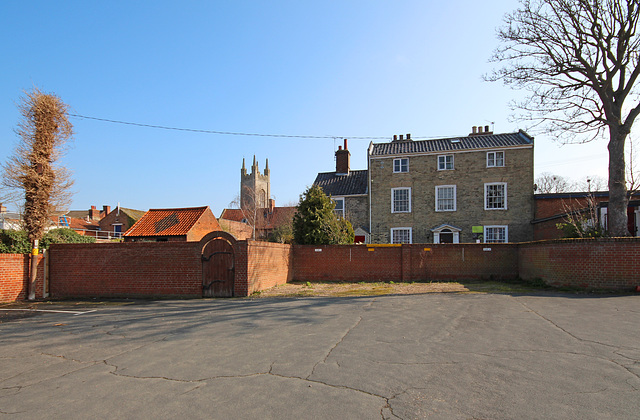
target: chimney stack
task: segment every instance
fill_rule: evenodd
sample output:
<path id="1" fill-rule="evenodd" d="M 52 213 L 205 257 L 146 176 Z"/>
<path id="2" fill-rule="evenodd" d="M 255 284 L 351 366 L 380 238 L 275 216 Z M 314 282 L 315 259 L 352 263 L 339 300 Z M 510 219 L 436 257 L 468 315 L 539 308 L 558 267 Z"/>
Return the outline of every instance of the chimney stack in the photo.
<path id="1" fill-rule="evenodd" d="M 89 220 L 94 221 L 99 221 L 100 219 L 100 211 L 96 209 L 96 205 L 92 205 L 88 213 L 89 219 Z"/>
<path id="2" fill-rule="evenodd" d="M 485 126 L 474 126 L 472 128 L 472 132 L 468 135 L 470 136 L 481 135 L 485 135 L 494 134 L 490 130 L 489 124 Z"/>
<path id="3" fill-rule="evenodd" d="M 350 153 L 347 148 L 347 139 L 344 139 L 344 150 L 339 145 L 339 149 L 335 152 L 336 158 L 336 175 L 348 175 L 350 170 Z"/>
<path id="4" fill-rule="evenodd" d="M 103 216 L 101 217 L 104 217 L 110 213 L 111 211 L 111 207 L 106 205 L 103 205 Z"/>

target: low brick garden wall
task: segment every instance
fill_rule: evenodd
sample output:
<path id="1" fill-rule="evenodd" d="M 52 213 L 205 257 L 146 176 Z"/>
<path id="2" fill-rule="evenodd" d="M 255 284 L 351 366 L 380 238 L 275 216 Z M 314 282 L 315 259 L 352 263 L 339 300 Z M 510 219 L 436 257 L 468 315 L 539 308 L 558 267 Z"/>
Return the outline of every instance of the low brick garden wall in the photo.
<path id="1" fill-rule="evenodd" d="M 310 246 L 288 245 L 239 240 L 234 246 L 236 256 L 235 279 L 235 296 L 243 296 L 294 280 L 301 281 L 394 282 L 475 280 L 490 279 L 539 279 L 550 285 L 625 291 L 633 291 L 640 283 L 640 238 L 615 238 L 592 240 L 560 240 L 513 244 L 417 244 L 397 246 L 380 245 Z M 61 244 L 51 246 L 47 258 L 49 291 L 54 298 L 85 297 L 155 297 L 159 296 L 202 297 L 202 244 L 197 242 L 141 243 Z M 27 299 L 29 255 L 0 254 L 0 303 Z M 36 298 L 47 297 L 46 283 L 43 278 L 47 266 L 41 257 Z"/>

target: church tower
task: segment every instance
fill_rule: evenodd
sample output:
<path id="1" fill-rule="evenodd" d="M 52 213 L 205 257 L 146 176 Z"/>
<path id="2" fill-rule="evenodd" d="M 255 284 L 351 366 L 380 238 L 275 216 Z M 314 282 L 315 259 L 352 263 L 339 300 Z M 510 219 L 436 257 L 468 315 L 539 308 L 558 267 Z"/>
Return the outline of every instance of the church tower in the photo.
<path id="1" fill-rule="evenodd" d="M 256 159 L 254 155 L 250 174 L 247 174 L 247 170 L 245 166 L 245 161 L 243 157 L 241 173 L 241 192 L 240 199 L 241 208 L 266 208 L 268 207 L 268 201 L 271 196 L 270 191 L 270 173 L 267 158 L 264 174 L 260 173 Z"/>

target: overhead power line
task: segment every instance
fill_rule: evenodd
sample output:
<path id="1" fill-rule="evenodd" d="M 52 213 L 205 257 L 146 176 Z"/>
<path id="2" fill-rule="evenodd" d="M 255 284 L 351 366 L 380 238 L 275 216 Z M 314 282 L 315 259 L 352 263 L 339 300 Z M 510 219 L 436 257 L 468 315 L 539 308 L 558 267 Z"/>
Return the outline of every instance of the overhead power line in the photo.
<path id="1" fill-rule="evenodd" d="M 246 136 L 286 138 L 328 139 L 343 138 L 354 139 L 379 140 L 389 140 L 389 136 L 380 137 L 372 136 L 331 136 L 327 135 L 323 136 L 313 135 L 298 135 L 276 134 L 252 133 L 209 130 L 173 127 L 123 121 L 73 114 L 70 113 L 69 116 L 79 118 L 99 121 L 111 123 L 129 125 L 150 128 L 169 130 L 223 135 Z"/>

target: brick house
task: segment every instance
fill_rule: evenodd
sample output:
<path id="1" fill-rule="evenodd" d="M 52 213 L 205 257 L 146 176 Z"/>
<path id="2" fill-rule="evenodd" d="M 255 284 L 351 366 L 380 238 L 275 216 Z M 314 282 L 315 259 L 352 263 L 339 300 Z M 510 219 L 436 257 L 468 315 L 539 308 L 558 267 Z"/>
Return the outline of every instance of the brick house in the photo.
<path id="1" fill-rule="evenodd" d="M 580 219 L 587 220 L 593 211 L 597 223 L 606 230 L 607 224 L 607 212 L 609 196 L 608 191 L 590 192 L 543 193 L 534 195 L 535 206 L 533 223 L 534 240 L 558 239 L 563 237 L 563 231 L 558 229 L 557 225 L 566 222 L 569 213 Z M 640 202 L 636 191 L 629 193 L 630 199 L 627 210 L 629 235 L 634 236 L 640 236 Z"/>
<path id="2" fill-rule="evenodd" d="M 112 236 L 116 238 L 120 238 L 126 232 L 139 220 L 145 215 L 145 211 L 123 208 L 118 205 L 113 211 L 107 211 L 105 216 L 98 222 L 101 233 L 102 232 L 101 236 L 114 234 Z"/>
<path id="3" fill-rule="evenodd" d="M 80 211 L 74 210 L 66 212 L 64 215 L 57 216 L 54 220 L 56 227 L 68 227 L 82 235 L 95 237 L 99 240 L 109 240 L 119 238 L 145 214 L 145 211 L 123 208 L 119 204 L 113 211 L 109 205 L 104 205 L 101 211 L 94 205 L 87 211 Z"/>
<path id="4" fill-rule="evenodd" d="M 320 186 L 326 194 L 332 198 L 336 204 L 335 212 L 338 216 L 343 217 L 351 222 L 355 235 L 354 243 L 369 243 L 368 188 L 368 170 L 350 170 L 350 153 L 347 146 L 347 139 L 344 139 L 344 149 L 341 145 L 335 154 L 336 160 L 336 172 L 330 172 L 318 173 L 313 185 Z"/>
<path id="5" fill-rule="evenodd" d="M 146 212 L 124 235 L 125 242 L 141 241 L 168 242 L 189 242 L 198 241 L 204 237 L 209 232 L 222 230 L 217 220 L 208 206 L 203 207 L 168 209 L 152 209 Z"/>
<path id="6" fill-rule="evenodd" d="M 504 134 L 493 134 L 487 125 L 484 130 L 480 127 L 465 137 L 413 141 L 409 134 L 397 136 L 390 143 L 371 144 L 368 149 L 369 203 L 371 243 L 450 243 L 483 241 L 488 242 L 521 242 L 533 239 L 532 221 L 534 208 L 533 199 L 533 138 L 523 131 Z"/>

